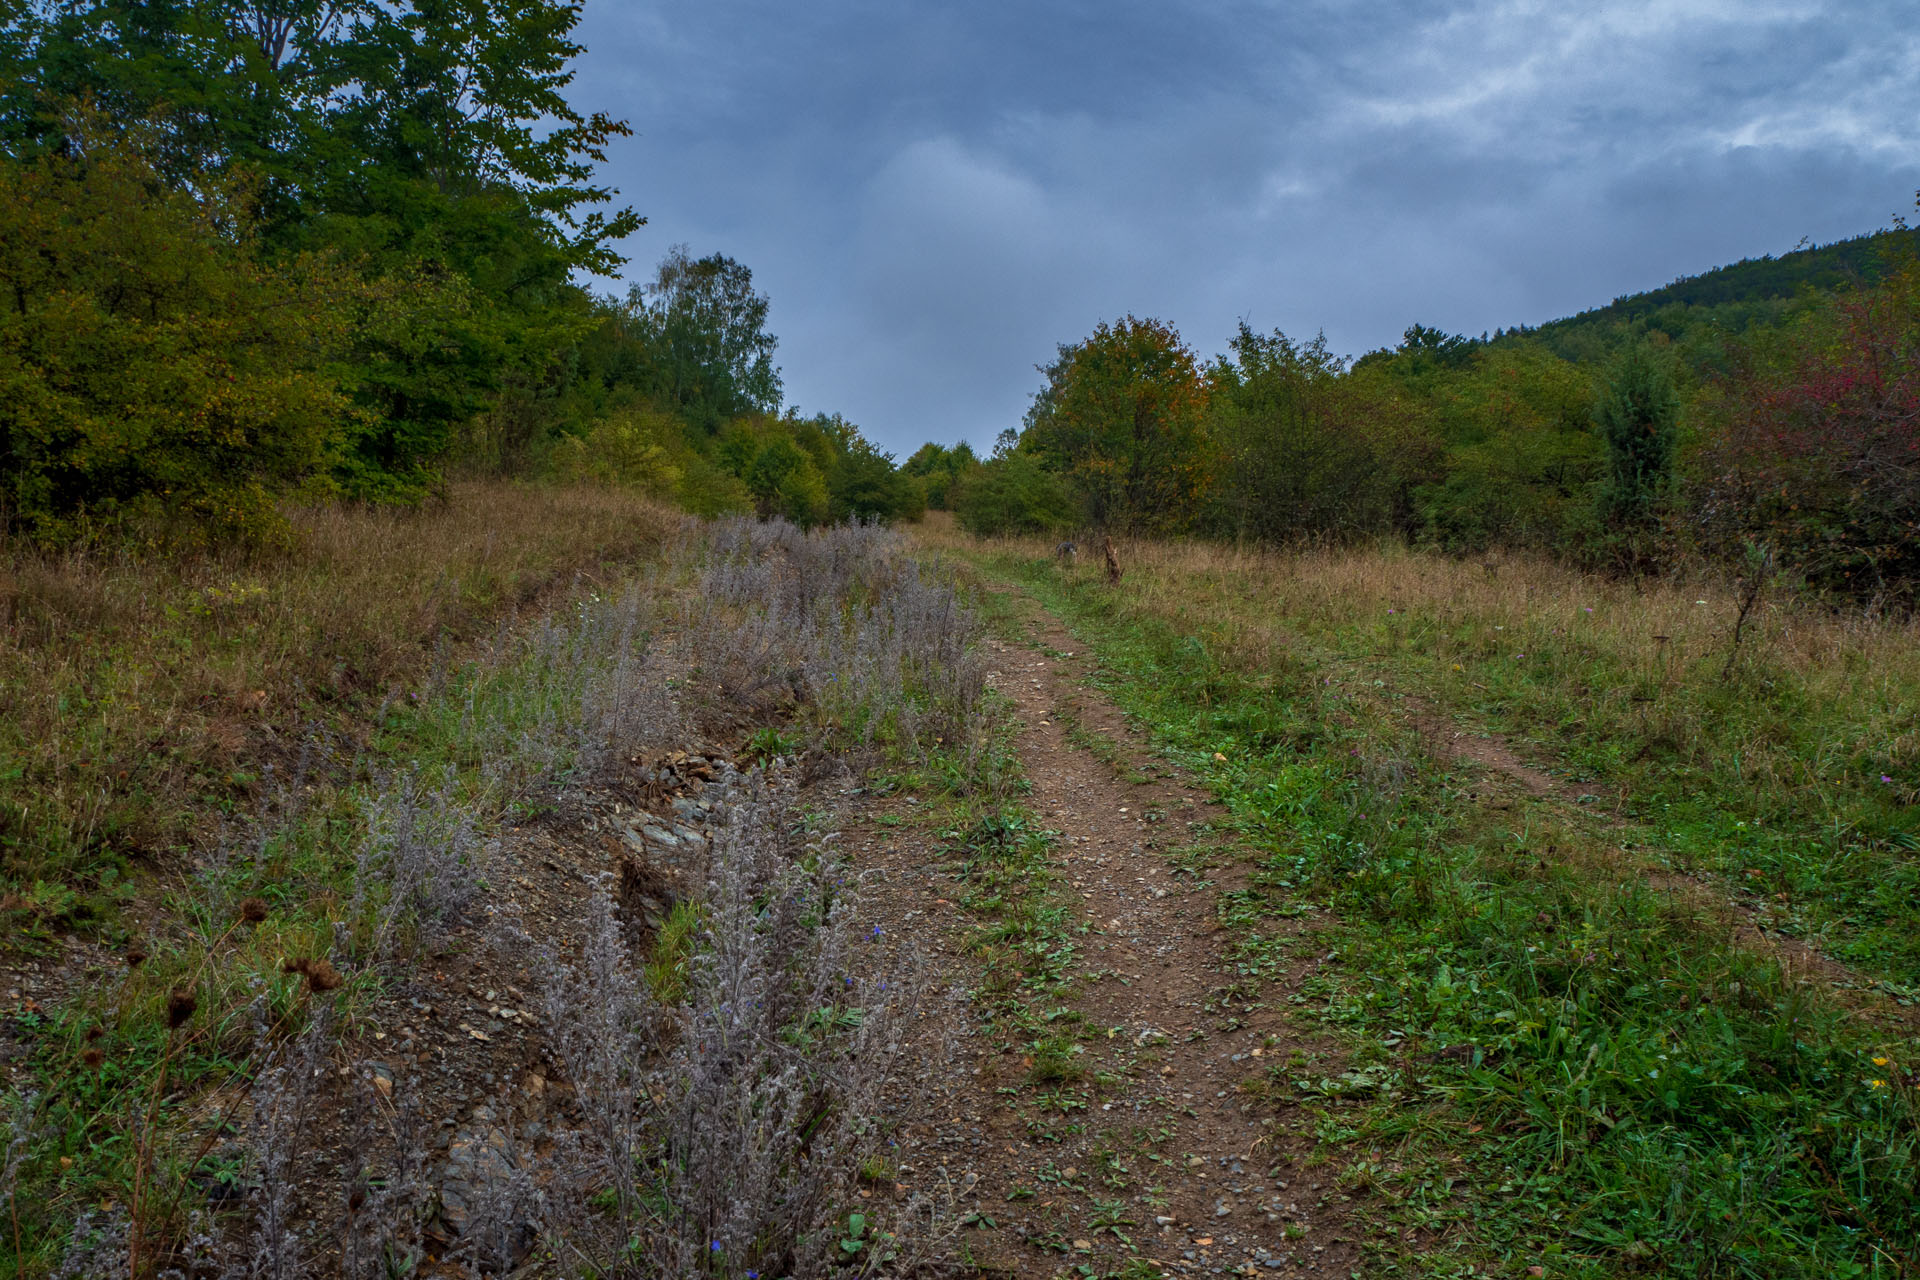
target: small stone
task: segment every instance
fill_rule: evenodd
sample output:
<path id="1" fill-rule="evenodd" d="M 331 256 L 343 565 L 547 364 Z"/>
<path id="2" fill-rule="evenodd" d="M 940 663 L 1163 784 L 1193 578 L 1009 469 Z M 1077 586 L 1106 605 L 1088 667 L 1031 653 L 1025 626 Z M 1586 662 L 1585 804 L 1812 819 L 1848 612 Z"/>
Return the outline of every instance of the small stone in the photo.
<path id="1" fill-rule="evenodd" d="M 1073 1247 L 1076 1251 L 1085 1252 L 1091 1252 L 1093 1248 L 1092 1241 L 1084 1239 L 1076 1239 L 1073 1243 Z"/>
<path id="2" fill-rule="evenodd" d="M 373 1085 L 383 1099 L 391 1100 L 393 1092 L 394 1084 L 390 1074 L 376 1073 L 373 1078 Z"/>

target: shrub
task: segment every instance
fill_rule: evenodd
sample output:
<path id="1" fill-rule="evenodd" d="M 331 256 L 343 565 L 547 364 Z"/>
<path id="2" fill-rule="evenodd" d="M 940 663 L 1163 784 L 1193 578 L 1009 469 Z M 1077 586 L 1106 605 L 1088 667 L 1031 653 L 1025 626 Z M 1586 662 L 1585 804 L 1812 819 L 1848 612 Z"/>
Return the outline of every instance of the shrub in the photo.
<path id="1" fill-rule="evenodd" d="M 595 421 L 584 436 L 567 436 L 553 448 L 552 467 L 560 478 L 573 483 L 589 482 L 631 488 L 656 497 L 676 494 L 684 472 L 670 454 L 667 444 L 677 433 L 677 424 L 668 416 L 652 410 L 625 410 Z"/>
<path id="2" fill-rule="evenodd" d="M 1346 360 L 1331 354 L 1322 336 L 1300 345 L 1278 331 L 1259 335 L 1243 323 L 1233 343 L 1233 356 L 1213 365 L 1210 425 L 1215 444 L 1215 471 L 1210 488 L 1210 522 L 1223 533 L 1272 540 L 1312 537 L 1348 538 L 1389 531 L 1401 520 L 1409 477 L 1433 450 L 1396 395 L 1371 376 L 1346 377 Z"/>
<path id="3" fill-rule="evenodd" d="M 958 521 L 967 531 L 983 536 L 1049 532 L 1069 527 L 1081 519 L 1078 506 L 1062 480 L 1041 468 L 1033 458 L 1016 452 L 982 465 L 956 483 L 951 501 Z"/>

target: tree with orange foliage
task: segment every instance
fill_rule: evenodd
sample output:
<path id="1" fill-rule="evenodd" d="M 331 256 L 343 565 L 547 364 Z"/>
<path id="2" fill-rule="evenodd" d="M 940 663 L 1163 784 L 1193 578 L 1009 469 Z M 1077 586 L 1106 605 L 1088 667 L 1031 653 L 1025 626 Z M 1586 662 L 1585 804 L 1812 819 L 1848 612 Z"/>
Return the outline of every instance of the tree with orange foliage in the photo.
<path id="1" fill-rule="evenodd" d="M 1060 346 L 1058 360 L 1042 369 L 1048 380 L 1029 409 L 1020 448 L 1066 478 L 1080 499 L 1092 525 L 1141 532 L 1168 532 L 1187 528 L 1197 511 L 1207 472 L 1204 424 L 1208 385 L 1195 354 L 1169 324 L 1128 316 L 1114 324 L 1101 323 L 1084 342 Z"/>

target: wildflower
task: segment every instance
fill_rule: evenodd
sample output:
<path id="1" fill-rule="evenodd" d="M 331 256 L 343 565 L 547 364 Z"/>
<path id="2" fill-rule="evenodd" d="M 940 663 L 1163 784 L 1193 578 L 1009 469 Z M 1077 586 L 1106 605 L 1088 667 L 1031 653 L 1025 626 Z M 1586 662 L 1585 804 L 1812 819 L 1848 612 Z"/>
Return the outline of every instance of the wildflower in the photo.
<path id="1" fill-rule="evenodd" d="M 1588 606 L 1587 607 L 1583 607 L 1583 611 L 1589 614 L 1593 612 L 1592 607 Z"/>
<path id="2" fill-rule="evenodd" d="M 1890 784 L 1894 781 L 1889 775 L 1884 774 L 1880 775 L 1881 784 Z"/>
<path id="3" fill-rule="evenodd" d="M 1889 1065 L 1890 1059 L 1884 1056 L 1876 1056 L 1871 1059 L 1874 1066 L 1883 1067 Z"/>
<path id="4" fill-rule="evenodd" d="M 1887 1087 L 1887 1083 L 1885 1079 L 1876 1078 L 1869 1081 L 1870 1086 L 1875 1089 L 1883 1089 Z"/>

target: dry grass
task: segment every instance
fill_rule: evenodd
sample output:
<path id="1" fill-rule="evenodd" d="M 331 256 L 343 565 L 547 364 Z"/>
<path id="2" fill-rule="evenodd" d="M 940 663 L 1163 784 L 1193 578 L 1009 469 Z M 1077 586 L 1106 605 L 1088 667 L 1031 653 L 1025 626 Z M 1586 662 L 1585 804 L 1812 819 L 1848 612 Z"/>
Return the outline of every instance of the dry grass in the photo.
<path id="1" fill-rule="evenodd" d="M 1186 626 L 1221 662 L 1243 671 L 1280 667 L 1291 658 L 1416 658 L 1451 702 L 1467 705 L 1489 692 L 1510 696 L 1509 680 L 1488 682 L 1488 665 L 1522 662 L 1537 699 L 1584 721 L 1626 720 L 1700 764 L 1715 752 L 1739 750 L 1786 787 L 1833 775 L 1839 759 L 1871 751 L 1875 767 L 1911 786 L 1920 763 L 1920 621 L 1840 613 L 1788 598 L 1764 602 L 1748 628 L 1733 681 L 1721 680 L 1739 601 L 1727 584 L 1685 579 L 1632 582 L 1599 578 L 1537 556 L 1503 555 L 1497 561 L 1463 560 L 1401 547 L 1290 551 L 1188 542 L 1123 543 L 1123 608 Z M 1044 539 L 972 540 L 946 522 L 930 520 L 921 532 L 928 545 L 1044 559 L 1052 549 Z M 1728 718 L 1728 684 L 1749 704 L 1768 702 L 1780 715 Z M 1828 736 L 1792 767 L 1774 758 L 1782 749 L 1803 756 L 1807 731 L 1826 728 Z M 1084 566 L 1067 572 L 1091 580 L 1096 570 Z"/>
<path id="2" fill-rule="evenodd" d="M 122 875 L 130 859 L 153 859 L 192 842 L 224 807 L 247 800 L 264 765 L 291 754 L 315 722 L 349 747 L 361 739 L 387 699 L 402 698 L 454 658 L 456 648 L 582 575 L 595 576 L 659 546 L 679 517 L 643 499 L 608 489 L 460 483 L 440 502 L 415 512 L 332 506 L 293 511 L 293 549 L 165 561 L 89 550 L 55 555 L 0 543 L 0 900 L 44 923 L 84 912 L 83 895 Z"/>
<path id="3" fill-rule="evenodd" d="M 1738 604 L 1736 591 L 1721 583 L 1687 578 L 1634 582 L 1596 577 L 1536 554 L 1503 553 L 1496 560 L 1460 559 L 1399 546 L 1295 550 L 1186 541 L 1131 541 L 1118 544 L 1129 605 L 1167 618 L 1203 618 L 1221 631 L 1221 640 L 1255 660 L 1284 651 L 1289 635 L 1330 636 L 1364 618 L 1382 619 L 1389 609 L 1430 619 L 1437 627 L 1435 657 L 1454 659 L 1488 647 L 1446 641 L 1464 628 L 1503 626 L 1524 636 L 1565 634 L 1630 666 L 1662 661 L 1676 684 L 1721 669 Z M 1920 686 L 1920 619 L 1901 621 L 1777 600 L 1765 604 L 1742 645 L 1746 658 L 1805 681 L 1811 693 L 1848 698 Z M 1001 552 L 1035 560 L 1051 557 L 1052 542 L 1041 538 L 972 539 L 937 512 L 921 528 L 921 540 L 934 547 Z M 1092 579 L 1097 568 L 1082 565 L 1071 572 Z"/>

